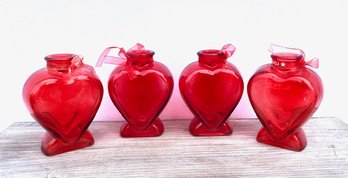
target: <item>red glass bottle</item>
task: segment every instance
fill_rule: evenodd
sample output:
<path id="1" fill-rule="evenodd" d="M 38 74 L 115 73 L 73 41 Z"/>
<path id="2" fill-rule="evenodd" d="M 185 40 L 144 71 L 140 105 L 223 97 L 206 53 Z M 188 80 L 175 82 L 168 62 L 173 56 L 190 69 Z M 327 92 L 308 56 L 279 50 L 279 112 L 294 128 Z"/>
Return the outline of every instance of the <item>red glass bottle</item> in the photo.
<path id="1" fill-rule="evenodd" d="M 192 135 L 197 136 L 215 136 L 228 135 L 232 134 L 232 129 L 226 121 L 237 105 L 241 98 L 243 91 L 243 80 L 237 68 L 231 63 L 227 62 L 227 58 L 231 56 L 235 51 L 235 47 L 231 45 L 225 45 L 222 50 L 209 49 L 200 51 L 197 53 L 199 57 L 198 62 L 193 62 L 185 68 L 180 77 L 179 86 L 182 97 L 189 108 L 195 117 L 191 122 L 189 128 Z"/>
<path id="2" fill-rule="evenodd" d="M 138 44 L 126 52 L 123 48 L 120 48 L 119 57 L 107 56 L 111 48 L 119 48 L 117 47 L 111 47 L 106 49 L 101 56 L 97 66 L 99 66 L 104 62 L 118 64 L 109 77 L 108 86 L 109 94 L 113 103 L 125 119 L 128 122 L 122 126 L 120 132 L 122 137 L 141 137 L 160 136 L 164 130 L 163 122 L 158 117 L 168 102 L 173 90 L 173 80 L 172 75 L 167 66 L 153 60 L 154 52 L 150 50 L 145 50 L 141 44 Z"/>
<path id="3" fill-rule="evenodd" d="M 50 156 L 90 146 L 95 142 L 91 134 L 87 129 L 94 118 L 102 100 L 103 92 L 103 87 L 92 67 L 84 64 L 79 56 L 72 54 L 54 54 L 45 57 L 48 66 L 37 71 L 30 76 L 23 87 L 23 98 L 26 105 L 34 119 L 47 131 L 42 140 L 41 149 L 44 154 Z"/>
<path id="4" fill-rule="evenodd" d="M 270 47 L 272 53 L 271 57 L 273 62 L 260 67 L 250 79 L 248 85 L 248 95 L 253 108 L 258 118 L 261 122 L 263 127 L 259 132 L 257 136 L 257 141 L 263 143 L 295 151 L 301 151 L 306 147 L 307 143 L 305 134 L 301 127 L 313 114 L 319 106 L 323 96 L 323 87 L 320 77 L 314 71 L 307 67 L 308 65 L 317 68 L 318 66 L 318 60 L 316 59 L 305 63 L 305 56 L 302 50 L 294 48 L 288 48 L 276 45 Z"/>

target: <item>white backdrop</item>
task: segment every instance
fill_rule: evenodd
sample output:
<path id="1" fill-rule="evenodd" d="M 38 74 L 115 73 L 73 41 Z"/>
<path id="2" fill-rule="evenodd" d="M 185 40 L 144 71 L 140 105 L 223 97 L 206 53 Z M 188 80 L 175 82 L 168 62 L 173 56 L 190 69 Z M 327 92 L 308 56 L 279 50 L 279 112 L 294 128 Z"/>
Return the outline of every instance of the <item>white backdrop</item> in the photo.
<path id="1" fill-rule="evenodd" d="M 241 72 L 246 85 L 253 72 L 261 65 L 271 61 L 267 49 L 271 42 L 303 49 L 307 55 L 307 60 L 315 56 L 320 58 L 320 66 L 317 71 L 323 80 L 325 89 L 324 98 L 320 107 L 314 116 L 337 116 L 348 122 L 348 114 L 346 104 L 348 88 L 346 76 L 348 29 L 348 1 L 340 0 L 323 1 L 315 0 L 291 0 L 287 1 L 281 0 L 179 0 L 175 1 L 155 0 L 134 0 L 114 1 L 100 0 L 96 1 L 84 0 L 61 0 L 57 1 L 41 0 L 0 0 L 0 56 L 2 64 L 0 102 L 1 109 L 0 130 L 17 121 L 33 121 L 23 103 L 21 93 L 24 82 L 34 71 L 45 66 L 44 56 L 51 53 L 66 52 L 80 54 L 85 57 L 85 63 L 94 65 L 104 48 L 113 45 L 122 46 L 128 48 L 139 42 L 156 52 L 155 59 L 167 65 L 173 73 L 176 85 L 172 98 L 160 117 L 164 119 L 189 119 L 193 116 L 186 107 L 179 94 L 177 84 L 179 75 L 185 66 L 197 59 L 196 52 L 201 49 L 214 48 L 220 49 L 225 43 L 232 43 L 237 47 L 237 51 L 229 60 L 237 66 Z M 95 120 L 118 120 L 123 119 L 111 103 L 106 89 L 105 96 Z M 245 91 L 243 97 L 231 117 L 255 117 Z M 105 85 L 113 66 L 104 65 L 103 69 L 98 67 L 97 72 Z"/>

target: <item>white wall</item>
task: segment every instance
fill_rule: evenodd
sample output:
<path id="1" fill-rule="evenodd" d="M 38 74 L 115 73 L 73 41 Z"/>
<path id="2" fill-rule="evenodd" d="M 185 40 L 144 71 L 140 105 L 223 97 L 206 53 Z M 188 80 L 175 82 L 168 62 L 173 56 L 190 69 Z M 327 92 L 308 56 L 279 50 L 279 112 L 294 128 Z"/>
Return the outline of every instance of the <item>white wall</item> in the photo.
<path id="1" fill-rule="evenodd" d="M 197 59 L 196 52 L 201 49 L 214 48 L 220 49 L 225 43 L 233 43 L 237 48 L 235 55 L 229 60 L 239 68 L 243 76 L 245 84 L 256 69 L 261 65 L 271 61 L 267 49 L 271 42 L 301 48 L 306 52 L 308 58 L 316 56 L 320 58 L 320 67 L 317 71 L 322 78 L 325 88 L 324 98 L 320 107 L 314 116 L 337 116 L 348 122 L 348 113 L 345 105 L 348 90 L 346 76 L 348 29 L 348 1 L 288 0 L 248 0 L 179 0 L 175 1 L 153 0 L 134 0 L 114 1 L 100 0 L 96 1 L 84 0 L 61 0 L 57 1 L 39 0 L 0 0 L 0 57 L 2 64 L 0 102 L 1 109 L 0 130 L 17 121 L 33 121 L 22 101 L 21 90 L 26 79 L 36 70 L 45 66 L 44 55 L 60 52 L 69 52 L 84 55 L 86 63 L 94 65 L 104 48 L 111 45 L 116 45 L 128 48 L 139 42 L 156 52 L 155 59 L 167 65 L 174 75 L 176 85 L 174 93 L 168 105 L 160 117 L 170 119 L 187 119 L 193 117 L 180 98 L 177 85 L 178 77 L 185 66 Z M 118 120 L 122 119 L 111 103 L 106 91 L 102 106 L 98 112 L 96 120 Z M 243 98 L 231 117 L 255 117 L 245 92 Z M 113 66 L 105 66 L 101 69 L 97 69 L 98 74 L 105 84 Z"/>

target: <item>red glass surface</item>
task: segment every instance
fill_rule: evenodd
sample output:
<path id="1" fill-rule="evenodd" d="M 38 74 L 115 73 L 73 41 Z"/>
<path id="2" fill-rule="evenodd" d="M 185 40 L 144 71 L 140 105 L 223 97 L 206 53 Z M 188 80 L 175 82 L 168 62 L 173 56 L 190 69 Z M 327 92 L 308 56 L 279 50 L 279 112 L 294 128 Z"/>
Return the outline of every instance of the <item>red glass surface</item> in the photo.
<path id="1" fill-rule="evenodd" d="M 241 98 L 243 91 L 243 80 L 237 68 L 232 64 L 227 61 L 228 54 L 222 50 L 203 50 L 198 52 L 199 57 L 198 62 L 193 62 L 185 68 L 180 77 L 179 86 L 182 97 L 189 108 L 195 117 L 191 122 L 189 128 L 192 135 L 197 136 L 213 136 L 228 135 L 232 134 L 232 129 L 226 121 L 237 105 Z"/>
<path id="2" fill-rule="evenodd" d="M 290 52 L 276 52 L 271 55 L 273 62 L 260 67 L 248 82 L 248 95 L 253 108 L 263 127 L 259 132 L 257 136 L 257 141 L 267 144 L 295 151 L 300 151 L 304 149 L 307 143 L 305 134 L 301 127 L 313 114 L 319 106 L 323 95 L 323 88 L 321 80 L 315 72 L 305 65 L 313 65 L 304 61 L 304 54 L 301 50 L 301 54 Z"/>
<path id="3" fill-rule="evenodd" d="M 125 119 L 127 122 L 121 129 L 121 136 L 126 137 L 138 137 L 159 136 L 164 132 L 164 127 L 162 121 L 158 117 L 168 102 L 173 90 L 173 80 L 172 75 L 167 67 L 160 63 L 153 60 L 154 51 L 142 49 L 137 49 L 135 50 L 131 50 L 125 53 L 126 61 L 117 66 L 111 74 L 109 79 L 108 86 L 109 94 L 113 103 Z"/>
<path id="4" fill-rule="evenodd" d="M 71 54 L 55 54 L 45 57 L 48 66 L 37 71 L 30 76 L 23 87 L 23 98 L 26 105 L 34 119 L 47 131 L 42 140 L 41 149 L 43 153 L 49 156 L 89 146 L 94 143 L 93 137 L 87 130 L 93 119 L 100 105 L 103 94 L 103 87 L 92 67 L 82 63 L 82 59 L 75 55 Z"/>

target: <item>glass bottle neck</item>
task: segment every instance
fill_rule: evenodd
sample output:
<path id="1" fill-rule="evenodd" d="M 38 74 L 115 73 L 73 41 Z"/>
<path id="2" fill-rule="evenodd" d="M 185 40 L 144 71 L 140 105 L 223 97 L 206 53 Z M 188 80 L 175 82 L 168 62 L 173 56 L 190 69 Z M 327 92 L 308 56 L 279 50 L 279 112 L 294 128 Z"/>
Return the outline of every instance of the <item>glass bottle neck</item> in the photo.
<path id="1" fill-rule="evenodd" d="M 274 68 L 280 70 L 289 70 L 296 69 L 305 65 L 305 62 L 303 57 L 301 54 L 291 53 L 275 53 L 271 55 L 272 59 L 272 68 Z"/>
<path id="2" fill-rule="evenodd" d="M 135 65 L 139 66 L 143 66 L 154 62 L 153 57 L 155 53 L 153 51 L 149 50 L 134 50 L 127 52 L 127 62 L 129 62 Z"/>
<path id="3" fill-rule="evenodd" d="M 224 64 L 226 62 L 227 58 L 227 56 L 220 50 L 215 50 L 211 49 L 209 50 L 204 50 L 200 51 L 197 53 L 199 57 L 198 62 L 209 66 L 214 66 L 218 64 Z"/>
<path id="4" fill-rule="evenodd" d="M 76 55 L 74 54 L 53 54 L 45 57 L 45 59 L 47 63 L 47 68 L 51 70 L 53 70 L 58 72 L 67 73 L 69 70 L 69 66 L 70 68 L 72 60 Z"/>

